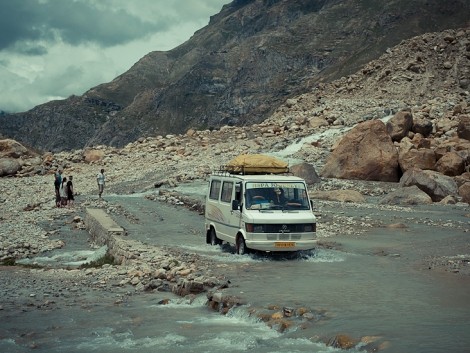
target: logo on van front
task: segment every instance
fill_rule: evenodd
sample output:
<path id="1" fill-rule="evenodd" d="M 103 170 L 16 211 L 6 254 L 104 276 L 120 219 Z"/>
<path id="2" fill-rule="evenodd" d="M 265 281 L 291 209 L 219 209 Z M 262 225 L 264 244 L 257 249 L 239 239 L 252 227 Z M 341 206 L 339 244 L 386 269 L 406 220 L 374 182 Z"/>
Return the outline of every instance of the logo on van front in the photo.
<path id="1" fill-rule="evenodd" d="M 286 226 L 285 224 L 281 226 L 280 232 L 283 233 L 289 233 L 290 231 L 287 225 Z"/>

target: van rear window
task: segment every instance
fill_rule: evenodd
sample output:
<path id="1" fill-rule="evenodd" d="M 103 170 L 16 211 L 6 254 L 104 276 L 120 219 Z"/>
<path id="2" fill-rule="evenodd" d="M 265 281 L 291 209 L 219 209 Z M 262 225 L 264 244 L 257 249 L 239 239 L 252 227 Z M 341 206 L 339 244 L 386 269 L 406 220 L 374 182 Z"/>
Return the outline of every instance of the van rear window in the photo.
<path id="1" fill-rule="evenodd" d="M 209 197 L 209 198 L 214 200 L 218 200 L 220 192 L 221 185 L 221 181 L 219 180 L 212 180 L 210 188 Z"/>

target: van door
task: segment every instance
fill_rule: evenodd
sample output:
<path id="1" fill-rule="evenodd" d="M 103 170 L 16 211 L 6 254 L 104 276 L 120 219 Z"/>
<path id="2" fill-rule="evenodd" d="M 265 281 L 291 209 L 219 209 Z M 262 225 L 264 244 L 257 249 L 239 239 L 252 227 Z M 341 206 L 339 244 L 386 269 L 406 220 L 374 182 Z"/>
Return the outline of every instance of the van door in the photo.
<path id="1" fill-rule="evenodd" d="M 232 210 L 233 214 L 233 216 L 237 221 L 237 228 L 238 230 L 241 226 L 242 216 L 242 210 L 244 206 L 243 203 L 243 189 L 242 182 L 237 182 L 236 184 L 235 182 L 234 198 L 232 199 L 236 200 L 239 206 L 237 210 Z"/>
<path id="2" fill-rule="evenodd" d="M 239 210 L 232 210 L 232 202 L 236 196 L 235 187 L 236 183 L 232 180 L 224 180 L 222 184 L 221 197 L 220 196 L 221 208 L 225 209 L 224 213 L 227 217 L 227 222 L 223 225 L 222 234 L 221 235 L 223 239 L 228 241 L 234 243 L 236 235 L 237 234 L 240 222 L 240 214 L 241 214 Z"/>

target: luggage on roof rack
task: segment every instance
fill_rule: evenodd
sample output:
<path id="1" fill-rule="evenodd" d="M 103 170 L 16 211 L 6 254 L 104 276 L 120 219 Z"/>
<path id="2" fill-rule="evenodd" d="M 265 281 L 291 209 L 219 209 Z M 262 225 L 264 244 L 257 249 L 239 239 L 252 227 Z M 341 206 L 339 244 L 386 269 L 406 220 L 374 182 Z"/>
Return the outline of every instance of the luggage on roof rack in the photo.
<path id="1" fill-rule="evenodd" d="M 221 170 L 234 174 L 281 174 L 289 172 L 288 164 L 285 162 L 274 157 L 260 154 L 245 154 L 237 156 L 233 159 L 226 165 Z"/>

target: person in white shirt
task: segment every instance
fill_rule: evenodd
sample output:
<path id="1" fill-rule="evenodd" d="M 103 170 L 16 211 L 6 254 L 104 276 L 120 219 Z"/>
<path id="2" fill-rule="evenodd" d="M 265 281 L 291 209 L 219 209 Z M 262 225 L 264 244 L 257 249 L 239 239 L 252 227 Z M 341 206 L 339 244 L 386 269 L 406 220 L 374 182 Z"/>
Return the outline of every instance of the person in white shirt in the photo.
<path id="1" fill-rule="evenodd" d="M 97 178 L 98 189 L 99 195 L 99 197 L 100 199 L 104 190 L 105 182 L 105 178 L 104 169 L 101 169 L 100 173 L 98 173 Z"/>

